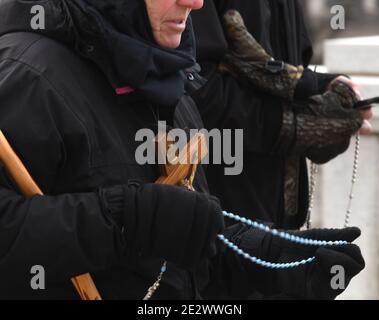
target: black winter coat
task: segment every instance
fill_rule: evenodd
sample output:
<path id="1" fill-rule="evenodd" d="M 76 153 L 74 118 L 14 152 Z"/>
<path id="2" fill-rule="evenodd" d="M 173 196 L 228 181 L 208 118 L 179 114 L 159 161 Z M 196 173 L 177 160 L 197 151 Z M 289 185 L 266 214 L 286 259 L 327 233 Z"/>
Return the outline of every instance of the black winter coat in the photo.
<path id="1" fill-rule="evenodd" d="M 116 95 L 114 90 L 119 80 L 133 81 L 133 77 L 118 79 L 132 69 L 146 70 L 149 61 L 140 56 L 133 56 L 142 63 L 129 68 L 117 63 L 118 52 L 111 50 L 113 45 L 122 45 L 121 41 L 107 41 L 107 48 L 101 38 L 87 39 L 80 33 L 66 28 L 75 26 L 72 21 L 85 25 L 87 21 L 80 11 L 67 10 L 67 6 L 83 3 L 79 1 L 45 1 L 47 16 L 55 20 L 46 22 L 56 28 L 55 33 L 50 31 L 33 32 L 21 24 L 23 13 L 30 14 L 31 1 L 25 2 L 7 0 L 0 3 L 1 22 L 0 27 L 0 127 L 46 196 L 38 196 L 28 199 L 21 196 L 1 162 L 0 165 L 0 299 L 79 299 L 70 281 L 71 277 L 90 271 L 103 299 L 141 299 L 156 279 L 163 260 L 126 255 L 127 244 L 119 228 L 98 193 L 98 189 L 127 183 L 135 178 L 142 182 L 154 182 L 161 173 L 156 165 L 137 165 L 135 158 L 135 132 L 142 127 L 156 130 L 157 119 L 167 120 L 178 128 L 202 128 L 202 123 L 196 106 L 183 90 L 182 97 L 176 94 L 184 87 L 187 77 L 184 71 L 170 79 L 167 72 L 162 83 L 158 82 L 160 69 L 145 73 L 145 82 L 127 83 L 140 90 L 130 95 Z M 221 251 L 213 261 L 206 261 L 192 273 L 170 264 L 154 299 L 189 299 L 207 297 L 207 291 L 222 284 L 222 289 L 213 289 L 219 295 L 230 294 L 232 283 L 237 295 L 243 283 L 250 291 L 250 285 L 243 279 L 242 284 L 234 281 L 230 268 L 240 279 L 243 269 L 238 258 L 231 251 Z M 46 272 L 46 290 L 31 290 L 31 267 L 42 264 Z M 195 180 L 195 189 L 206 193 L 207 187 L 201 167 Z M 100 25 L 109 29 L 99 30 L 110 36 L 114 36 L 105 20 Z M 108 62 L 125 69 L 125 73 L 112 72 L 112 66 Z M 168 67 L 180 64 L 183 59 L 175 58 Z M 162 105 L 163 101 L 175 101 L 175 97 L 180 99 L 173 105 Z M 166 53 L 158 51 L 157 56 L 163 60 Z M 106 52 L 112 59 L 108 61 L 103 59 Z M 89 46 L 87 40 L 98 41 Z M 151 99 L 163 95 L 163 100 Z M 184 58 L 183 69 L 189 61 Z M 135 49 L 130 43 L 125 48 Z"/>
<path id="2" fill-rule="evenodd" d="M 28 298 L 75 298 L 76 294 L 69 280 L 70 276 L 92 271 L 97 285 L 104 298 L 141 298 L 160 269 L 161 261 L 151 262 L 135 261 L 125 257 L 118 261 L 125 245 L 119 229 L 103 209 L 97 192 L 98 188 L 128 183 L 132 178 L 145 182 L 154 182 L 160 174 L 157 166 L 139 166 L 134 159 L 136 144 L 134 136 L 139 128 L 153 128 L 155 121 L 154 106 L 143 106 L 128 101 L 127 97 L 118 98 L 103 75 L 92 65 L 81 59 L 67 48 L 55 41 L 32 33 L 13 33 L 2 36 L 0 40 L 0 88 L 1 114 L 0 127 L 36 181 L 47 196 L 25 200 L 12 185 L 3 167 L 0 192 L 1 196 L 0 252 L 3 258 L 0 265 L 1 275 L 0 297 L 5 298 L 15 297 Z M 192 293 L 190 276 L 184 271 L 175 270 L 172 275 L 168 272 L 167 283 L 160 292 L 169 296 L 179 294 L 178 298 L 190 298 Z M 31 291 L 30 286 L 30 268 L 34 265 L 45 266 L 48 282 L 46 291 Z M 180 103 L 177 112 L 187 119 L 186 126 L 202 125 L 194 110 L 188 110 L 186 105 Z M 197 123 L 191 123 L 192 117 L 196 117 Z"/>

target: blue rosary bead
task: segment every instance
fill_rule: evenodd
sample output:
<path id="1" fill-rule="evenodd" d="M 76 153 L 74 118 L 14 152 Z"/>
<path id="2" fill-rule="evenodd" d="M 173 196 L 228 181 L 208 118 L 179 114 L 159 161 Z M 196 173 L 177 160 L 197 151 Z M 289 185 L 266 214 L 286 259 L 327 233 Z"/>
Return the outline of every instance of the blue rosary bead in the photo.
<path id="1" fill-rule="evenodd" d="M 223 215 L 226 217 L 236 221 L 241 222 L 245 224 L 261 230 L 265 232 L 270 233 L 275 237 L 279 237 L 285 240 L 296 243 L 309 246 L 326 246 L 345 245 L 349 243 L 346 241 L 323 241 L 304 238 L 274 229 L 270 229 L 270 227 L 265 225 L 237 215 L 223 211 Z"/>
<path id="2" fill-rule="evenodd" d="M 305 260 L 288 263 L 274 263 L 262 260 L 261 259 L 254 256 L 252 256 L 245 252 L 234 244 L 223 235 L 218 235 L 218 238 L 228 247 L 234 251 L 239 255 L 250 261 L 255 264 L 259 265 L 266 268 L 273 269 L 286 269 L 295 268 L 305 264 L 310 263 L 314 261 L 315 257 L 311 257 L 311 258 Z"/>
<path id="3" fill-rule="evenodd" d="M 223 211 L 223 215 L 226 217 L 271 234 L 276 237 L 279 237 L 285 240 L 296 243 L 308 246 L 326 246 L 345 245 L 349 243 L 346 241 L 333 241 L 317 240 L 304 238 L 287 233 L 276 229 L 272 229 L 268 226 L 234 214 Z M 239 255 L 249 260 L 253 263 L 261 266 L 266 268 L 275 269 L 289 269 L 298 267 L 313 262 L 315 259 L 315 257 L 310 257 L 310 258 L 299 261 L 283 263 L 274 263 L 262 260 L 256 257 L 252 256 L 245 252 L 236 245 L 229 240 L 223 235 L 218 235 L 219 240 L 220 240 L 228 247 Z"/>

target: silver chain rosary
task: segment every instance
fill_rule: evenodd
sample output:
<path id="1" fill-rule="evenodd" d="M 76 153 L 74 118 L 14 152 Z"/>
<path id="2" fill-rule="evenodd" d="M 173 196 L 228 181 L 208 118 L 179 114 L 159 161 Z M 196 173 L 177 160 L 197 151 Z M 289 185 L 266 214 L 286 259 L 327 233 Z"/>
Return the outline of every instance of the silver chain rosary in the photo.
<path id="1" fill-rule="evenodd" d="M 164 274 L 166 272 L 167 268 L 167 261 L 165 261 L 162 266 L 158 277 L 154 284 L 149 288 L 143 300 L 150 300 L 159 287 Z"/>
<path id="2" fill-rule="evenodd" d="M 314 200 L 316 187 L 318 170 L 318 166 L 314 163 L 312 161 L 310 168 L 309 192 L 309 205 L 307 215 L 306 223 L 306 227 L 308 230 L 312 228 L 312 222 L 311 217 L 314 204 Z"/>
<path id="3" fill-rule="evenodd" d="M 355 184 L 358 178 L 359 155 L 360 151 L 360 134 L 356 134 L 356 139 L 354 155 L 353 168 L 350 191 L 348 198 L 347 210 L 346 210 L 344 222 L 344 228 L 348 227 L 350 223 L 350 220 L 352 212 L 352 206 L 354 195 Z M 312 229 L 312 222 L 311 217 L 314 204 L 315 190 L 316 190 L 317 180 L 318 167 L 315 163 L 311 163 L 310 171 L 309 190 L 309 205 L 306 224 L 307 229 Z"/>

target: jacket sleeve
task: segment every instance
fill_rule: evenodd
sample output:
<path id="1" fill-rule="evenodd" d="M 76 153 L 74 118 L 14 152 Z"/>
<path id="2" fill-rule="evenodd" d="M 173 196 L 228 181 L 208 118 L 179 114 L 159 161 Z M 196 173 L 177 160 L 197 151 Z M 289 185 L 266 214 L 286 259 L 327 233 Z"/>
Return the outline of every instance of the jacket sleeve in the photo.
<path id="1" fill-rule="evenodd" d="M 114 263 L 123 250 L 124 242 L 121 231 L 108 209 L 107 204 L 98 192 L 94 192 L 48 196 L 36 196 L 27 199 L 20 194 L 5 169 L 4 164 L 0 161 L 0 280 L 2 284 L 30 279 L 31 266 L 40 265 L 45 268 L 46 276 L 54 281 L 97 270 L 101 270 Z M 32 175 L 43 190 L 49 190 L 64 158 L 64 147 L 50 110 L 58 107 L 63 103 L 61 98 L 43 76 L 19 62 L 0 62 L 0 127 L 26 166 L 31 169 Z"/>
<path id="2" fill-rule="evenodd" d="M 239 82 L 232 75 L 219 73 L 216 69 L 205 77 L 209 80 L 201 88 L 192 94 L 192 96 L 198 106 L 206 128 L 210 130 L 214 128 L 223 129 L 244 129 L 244 148 L 245 152 L 266 153 L 274 152 L 276 144 L 279 138 L 282 124 L 283 107 L 279 99 L 259 92 Z"/>

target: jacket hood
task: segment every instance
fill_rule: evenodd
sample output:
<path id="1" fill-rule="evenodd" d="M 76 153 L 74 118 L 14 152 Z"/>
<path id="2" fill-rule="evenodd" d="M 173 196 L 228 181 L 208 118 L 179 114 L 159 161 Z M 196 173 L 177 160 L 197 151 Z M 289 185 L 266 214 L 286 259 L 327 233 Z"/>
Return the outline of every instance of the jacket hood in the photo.
<path id="1" fill-rule="evenodd" d="M 184 84 L 179 71 L 195 65 L 195 44 L 191 18 L 187 23 L 187 28 L 183 34 L 181 46 L 177 49 L 167 49 L 159 46 L 154 42 L 144 0 L 136 0 L 32 0 L 1 0 L 0 5 L 1 18 L 0 23 L 0 35 L 13 32 L 36 32 L 54 39 L 68 45 L 81 56 L 94 62 L 104 73 L 115 90 L 125 87 L 131 87 L 140 95 L 150 101 L 163 105 L 174 105 L 184 93 Z M 31 26 L 31 8 L 36 5 L 43 6 L 45 13 L 45 29 L 33 30 Z"/>

